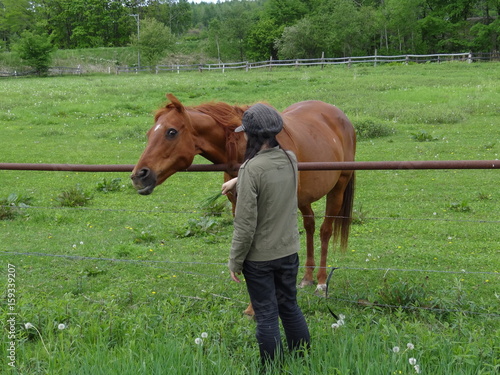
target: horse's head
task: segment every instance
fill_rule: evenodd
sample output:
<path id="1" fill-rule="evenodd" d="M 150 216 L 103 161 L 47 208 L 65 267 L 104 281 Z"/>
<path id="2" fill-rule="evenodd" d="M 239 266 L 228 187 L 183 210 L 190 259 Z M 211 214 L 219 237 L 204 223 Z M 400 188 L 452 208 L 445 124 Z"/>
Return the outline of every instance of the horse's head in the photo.
<path id="1" fill-rule="evenodd" d="M 140 194 L 145 195 L 151 194 L 156 186 L 161 184 L 170 176 L 179 170 L 183 170 L 190 166 L 197 152 L 194 140 L 194 130 L 189 116 L 186 109 L 178 99 L 173 94 L 167 94 L 167 98 L 171 101 L 165 107 L 158 110 L 155 116 L 155 125 L 148 131 L 147 135 L 148 139 L 146 148 L 132 172 L 131 178 L 134 186 Z"/>

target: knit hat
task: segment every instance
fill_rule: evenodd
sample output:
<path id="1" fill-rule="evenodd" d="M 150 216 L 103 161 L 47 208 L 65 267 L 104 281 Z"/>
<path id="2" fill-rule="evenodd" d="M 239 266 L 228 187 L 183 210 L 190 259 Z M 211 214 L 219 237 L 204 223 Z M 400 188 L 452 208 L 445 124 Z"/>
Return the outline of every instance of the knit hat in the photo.
<path id="1" fill-rule="evenodd" d="M 276 135 L 283 129 L 283 121 L 281 115 L 273 108 L 267 105 L 261 103 L 257 103 L 249 108 L 243 115 L 242 121 L 242 125 L 235 129 L 235 132 L 239 132 L 244 131 L 251 134 L 262 135 Z"/>

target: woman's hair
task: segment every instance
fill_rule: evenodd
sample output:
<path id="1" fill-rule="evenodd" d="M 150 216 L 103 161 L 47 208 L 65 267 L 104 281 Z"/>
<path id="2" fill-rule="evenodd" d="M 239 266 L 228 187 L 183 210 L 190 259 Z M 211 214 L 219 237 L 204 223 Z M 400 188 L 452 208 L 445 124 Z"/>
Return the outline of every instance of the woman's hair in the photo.
<path id="1" fill-rule="evenodd" d="M 274 134 L 258 134 L 246 133 L 247 137 L 247 144 L 244 159 L 245 161 L 251 159 L 259 152 L 263 145 L 267 145 L 270 148 L 274 147 L 279 146 L 279 144 Z"/>

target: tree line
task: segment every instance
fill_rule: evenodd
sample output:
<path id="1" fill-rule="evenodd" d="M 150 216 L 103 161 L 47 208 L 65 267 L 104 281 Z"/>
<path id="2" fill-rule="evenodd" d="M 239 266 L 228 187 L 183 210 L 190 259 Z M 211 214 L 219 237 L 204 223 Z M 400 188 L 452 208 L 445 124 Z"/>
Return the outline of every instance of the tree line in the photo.
<path id="1" fill-rule="evenodd" d="M 0 0 L 0 51 L 23 50 L 17 45 L 43 39 L 45 50 L 52 48 L 65 49 L 126 46 L 133 45 L 141 49 L 146 63 L 154 64 L 167 51 L 174 52 L 183 46 L 191 45 L 211 59 L 228 62 L 232 61 L 320 57 L 323 52 L 328 57 L 359 56 L 369 54 L 407 54 L 448 53 L 457 51 L 492 52 L 499 50 L 500 36 L 500 0 L 236 0 L 213 3 L 191 3 L 186 0 Z"/>

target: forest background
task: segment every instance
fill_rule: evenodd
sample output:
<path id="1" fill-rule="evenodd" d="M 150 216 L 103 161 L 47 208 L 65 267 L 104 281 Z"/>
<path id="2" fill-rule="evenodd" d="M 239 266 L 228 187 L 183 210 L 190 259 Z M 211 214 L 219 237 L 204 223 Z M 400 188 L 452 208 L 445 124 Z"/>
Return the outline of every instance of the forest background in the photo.
<path id="1" fill-rule="evenodd" d="M 15 66 L 22 61 L 19 45 L 23 43 L 32 51 L 35 43 L 40 51 L 73 50 L 102 47 L 128 47 L 121 49 L 140 50 L 144 65 L 179 63 L 203 63 L 298 58 L 320 58 L 323 52 L 326 57 L 361 56 L 368 54 L 417 54 L 463 52 L 498 52 L 500 41 L 500 0 L 236 0 L 214 3 L 161 0 L 0 0 L 0 66 Z M 114 65 L 126 65 L 121 53 L 114 52 Z"/>

